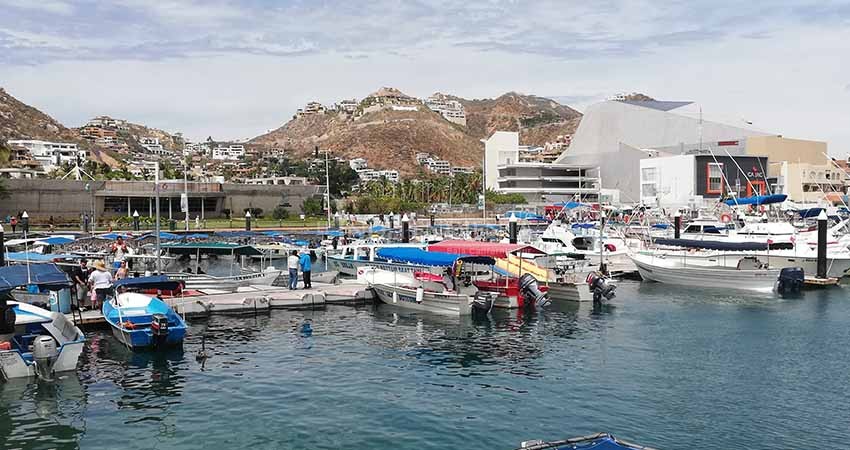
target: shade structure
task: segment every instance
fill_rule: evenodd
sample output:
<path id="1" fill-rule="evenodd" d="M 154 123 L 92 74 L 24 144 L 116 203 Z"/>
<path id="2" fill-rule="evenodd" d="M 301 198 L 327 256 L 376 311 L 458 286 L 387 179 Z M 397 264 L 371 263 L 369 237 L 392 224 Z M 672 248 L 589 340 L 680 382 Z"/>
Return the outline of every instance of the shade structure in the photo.
<path id="1" fill-rule="evenodd" d="M 486 256 L 494 258 L 505 258 L 509 254 L 521 252 L 523 253 L 544 254 L 544 252 L 532 246 L 521 244 L 497 243 L 460 240 L 447 240 L 433 244 L 428 247 L 429 251 L 450 253 L 474 256 Z"/>

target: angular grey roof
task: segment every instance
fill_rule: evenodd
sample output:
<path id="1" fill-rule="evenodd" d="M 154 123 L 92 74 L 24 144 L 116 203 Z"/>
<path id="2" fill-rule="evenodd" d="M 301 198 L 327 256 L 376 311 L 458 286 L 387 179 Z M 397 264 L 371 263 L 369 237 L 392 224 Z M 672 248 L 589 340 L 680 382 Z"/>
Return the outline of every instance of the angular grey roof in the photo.
<path id="1" fill-rule="evenodd" d="M 694 103 L 689 101 L 620 101 L 623 103 L 654 109 L 662 111 L 668 111 L 682 107 Z"/>

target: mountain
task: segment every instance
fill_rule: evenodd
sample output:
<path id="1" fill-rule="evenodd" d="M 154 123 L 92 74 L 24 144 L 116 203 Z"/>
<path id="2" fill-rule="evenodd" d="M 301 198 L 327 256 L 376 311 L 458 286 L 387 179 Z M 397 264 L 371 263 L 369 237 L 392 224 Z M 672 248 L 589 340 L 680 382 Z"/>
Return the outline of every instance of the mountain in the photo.
<path id="1" fill-rule="evenodd" d="M 557 135 L 574 134 L 582 115 L 578 111 L 547 98 L 510 92 L 495 99 L 471 100 L 457 99 L 466 109 L 468 132 L 478 139 L 486 138 L 496 131 L 519 131 L 521 143 L 525 145 L 536 145 L 541 146 L 548 142 L 554 141 Z"/>
<path id="2" fill-rule="evenodd" d="M 34 139 L 68 141 L 81 143 L 79 136 L 72 130 L 66 127 L 45 113 L 16 99 L 2 88 L 0 88 L 0 141 L 4 142 L 11 139 Z"/>
<path id="3" fill-rule="evenodd" d="M 417 175 L 422 169 L 417 165 L 415 153 L 427 152 L 456 166 L 476 167 L 481 165 L 483 149 L 480 139 L 488 137 L 495 131 L 519 131 L 521 144 L 540 145 L 554 141 L 558 135 L 573 134 L 581 118 L 580 112 L 546 98 L 510 92 L 495 99 L 469 100 L 446 94 L 435 93 L 433 98 L 460 102 L 466 112 L 466 126 L 450 122 L 429 108 L 420 100 L 409 96 L 396 89 L 384 87 L 369 95 L 349 112 L 332 109 L 319 109 L 317 105 L 311 104 L 278 129 L 250 140 L 251 144 L 282 149 L 297 157 L 308 157 L 316 146 L 323 150 L 329 149 L 333 155 L 349 159 L 360 157 L 367 159 L 369 167 L 379 169 L 396 169 L 404 176 Z"/>

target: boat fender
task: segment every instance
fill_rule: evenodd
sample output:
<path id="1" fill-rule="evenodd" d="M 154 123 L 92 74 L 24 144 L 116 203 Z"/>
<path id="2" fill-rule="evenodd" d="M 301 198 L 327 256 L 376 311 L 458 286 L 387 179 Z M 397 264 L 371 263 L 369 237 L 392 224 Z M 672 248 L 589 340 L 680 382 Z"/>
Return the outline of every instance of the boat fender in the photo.
<path id="1" fill-rule="evenodd" d="M 759 207 L 759 211 L 762 213 L 764 213 L 766 211 L 766 207 L 764 205 L 760 205 Z"/>
<path id="2" fill-rule="evenodd" d="M 732 221 L 732 217 L 730 214 L 726 213 L 725 213 L 720 216 L 720 221 L 723 223 L 729 223 Z"/>
<path id="3" fill-rule="evenodd" d="M 616 251 L 616 247 L 615 245 L 610 243 L 607 243 L 603 245 L 606 251 L 612 252 Z"/>
<path id="4" fill-rule="evenodd" d="M 7 342 L 4 342 L 0 343 L 0 350 L 11 350 L 11 342 L 5 341 Z"/>
<path id="5" fill-rule="evenodd" d="M 123 328 L 130 330 L 136 329 L 135 328 L 135 324 L 132 322 L 128 320 L 129 321 L 126 321 L 121 324 Z"/>

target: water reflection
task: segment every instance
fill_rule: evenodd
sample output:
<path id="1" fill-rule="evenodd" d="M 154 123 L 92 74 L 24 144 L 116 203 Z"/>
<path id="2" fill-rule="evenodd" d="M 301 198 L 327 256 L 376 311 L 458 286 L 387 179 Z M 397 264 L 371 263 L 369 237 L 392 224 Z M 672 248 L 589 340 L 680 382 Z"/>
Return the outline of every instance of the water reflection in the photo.
<path id="1" fill-rule="evenodd" d="M 75 447 L 84 434 L 86 427 L 85 419 L 87 402 L 86 393 L 76 372 L 57 376 L 53 382 L 44 382 L 31 379 L 17 379 L 0 383 L 0 441 L 4 448 L 29 449 L 42 448 Z"/>

